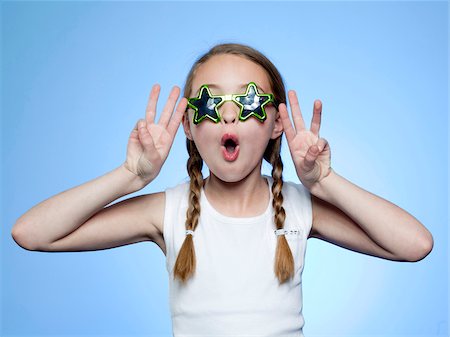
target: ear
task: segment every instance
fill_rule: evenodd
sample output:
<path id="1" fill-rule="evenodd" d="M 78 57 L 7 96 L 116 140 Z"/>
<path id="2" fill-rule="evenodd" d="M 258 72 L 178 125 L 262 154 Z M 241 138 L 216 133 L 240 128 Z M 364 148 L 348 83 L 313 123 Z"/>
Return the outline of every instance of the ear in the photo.
<path id="1" fill-rule="evenodd" d="M 283 127 L 280 115 L 278 110 L 277 110 L 275 119 L 274 123 L 274 127 L 272 132 L 271 139 L 275 139 L 279 137 L 283 132 Z"/>
<path id="2" fill-rule="evenodd" d="M 183 126 L 186 137 L 190 140 L 193 140 L 190 129 L 190 124 L 187 116 L 188 116 L 187 114 L 183 114 L 182 121 Z"/>

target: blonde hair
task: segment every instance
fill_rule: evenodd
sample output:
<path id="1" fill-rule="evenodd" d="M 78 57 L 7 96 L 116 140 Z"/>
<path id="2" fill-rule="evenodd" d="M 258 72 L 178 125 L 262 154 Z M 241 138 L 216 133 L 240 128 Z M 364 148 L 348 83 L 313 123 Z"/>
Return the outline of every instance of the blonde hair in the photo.
<path id="1" fill-rule="evenodd" d="M 286 103 L 285 87 L 281 75 L 271 61 L 260 52 L 246 45 L 234 43 L 226 43 L 214 46 L 206 53 L 195 61 L 187 76 L 184 88 L 184 97 L 189 97 L 191 90 L 193 78 L 198 67 L 215 55 L 230 54 L 241 56 L 263 67 L 267 72 L 276 103 Z M 204 182 L 202 174 L 203 161 L 193 140 L 186 139 L 186 145 L 189 156 L 187 163 L 187 170 L 190 177 L 190 189 L 185 223 L 186 229 L 195 231 L 200 215 L 200 195 Z M 283 228 L 286 216 L 283 206 L 283 197 L 282 193 L 283 181 L 282 175 L 283 165 L 280 155 L 281 145 L 281 135 L 276 139 L 270 139 L 265 151 L 263 158 L 272 165 L 272 171 L 273 183 L 272 187 L 274 216 L 274 222 L 278 230 Z M 196 267 L 196 258 L 192 234 L 186 236 L 177 257 L 174 268 L 174 277 L 184 282 L 194 275 Z M 280 284 L 285 282 L 294 275 L 294 259 L 285 235 L 278 235 L 277 240 L 277 246 L 275 256 L 274 272 Z"/>

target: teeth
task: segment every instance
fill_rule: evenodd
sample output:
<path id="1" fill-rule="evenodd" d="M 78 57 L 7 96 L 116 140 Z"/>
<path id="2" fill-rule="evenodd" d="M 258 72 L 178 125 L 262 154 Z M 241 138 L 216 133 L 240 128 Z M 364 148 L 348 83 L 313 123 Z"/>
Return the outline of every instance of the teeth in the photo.
<path id="1" fill-rule="evenodd" d="M 234 146 L 227 146 L 226 148 L 229 153 L 230 151 L 230 153 L 234 152 L 235 148 Z"/>

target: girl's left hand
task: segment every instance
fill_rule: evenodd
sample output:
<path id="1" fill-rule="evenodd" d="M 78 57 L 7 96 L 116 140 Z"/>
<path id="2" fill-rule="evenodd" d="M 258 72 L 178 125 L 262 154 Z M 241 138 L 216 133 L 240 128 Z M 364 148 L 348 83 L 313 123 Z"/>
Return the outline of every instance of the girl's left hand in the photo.
<path id="1" fill-rule="evenodd" d="M 282 103 L 279 104 L 279 110 L 282 123 L 290 151 L 296 170 L 298 176 L 303 185 L 310 190 L 331 172 L 330 161 L 331 154 L 329 145 L 326 139 L 319 137 L 319 132 L 321 120 L 322 104 L 320 100 L 314 101 L 314 107 L 310 130 L 306 129 L 296 94 L 294 90 L 289 90 L 288 96 L 294 122 L 295 130 L 293 127 L 290 120 L 287 109 L 286 104 Z"/>

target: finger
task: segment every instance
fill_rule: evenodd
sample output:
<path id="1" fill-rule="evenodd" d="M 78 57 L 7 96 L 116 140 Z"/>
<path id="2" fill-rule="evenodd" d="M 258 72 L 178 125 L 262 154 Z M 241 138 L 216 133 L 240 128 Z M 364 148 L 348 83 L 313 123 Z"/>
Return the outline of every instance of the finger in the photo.
<path id="1" fill-rule="evenodd" d="M 313 117 L 311 123 L 310 131 L 317 136 L 319 136 L 319 132 L 320 128 L 321 120 L 322 104 L 320 100 L 315 100 L 313 108 Z"/>
<path id="2" fill-rule="evenodd" d="M 160 118 L 157 124 L 163 127 L 166 128 L 174 109 L 175 105 L 180 93 L 180 89 L 178 86 L 174 86 L 172 89 L 168 99 L 164 107 Z"/>
<path id="3" fill-rule="evenodd" d="M 177 131 L 187 106 L 188 101 L 187 98 L 183 97 L 182 98 L 178 104 L 177 108 L 170 121 L 167 128 L 168 133 L 171 135 L 171 138 L 175 138 L 174 137 Z"/>
<path id="4" fill-rule="evenodd" d="M 282 123 L 283 129 L 289 144 L 296 134 L 296 132 L 293 128 L 292 124 L 290 120 L 286 105 L 284 103 L 280 103 L 278 108 L 279 110 L 280 116 Z"/>
<path id="5" fill-rule="evenodd" d="M 305 156 L 304 162 L 304 166 L 307 171 L 309 171 L 313 169 L 314 168 L 314 164 L 316 160 L 319 153 L 320 153 L 319 148 L 315 143 L 314 145 L 310 146 Z"/>
<path id="6" fill-rule="evenodd" d="M 138 120 L 135 125 L 130 134 L 130 137 L 133 139 L 138 139 L 138 125 L 140 120 Z"/>
<path id="7" fill-rule="evenodd" d="M 319 151 L 322 152 L 325 148 L 326 147 L 328 146 L 328 142 L 327 140 L 323 138 L 319 138 L 318 142 L 315 144 L 319 147 Z"/>
<path id="8" fill-rule="evenodd" d="M 148 131 L 147 126 L 147 122 L 143 120 L 139 120 L 138 126 L 139 138 L 144 148 L 144 153 L 149 154 L 151 153 L 154 148 L 154 144 L 153 139 Z"/>
<path id="9" fill-rule="evenodd" d="M 288 96 L 291 108 L 292 116 L 294 123 L 296 131 L 298 132 L 304 129 L 305 129 L 305 125 L 303 119 L 299 103 L 297 97 L 296 93 L 293 89 L 288 92 Z"/>
<path id="10" fill-rule="evenodd" d="M 153 123 L 154 122 L 155 114 L 156 114 L 157 102 L 161 88 L 159 84 L 155 83 L 157 84 L 154 84 L 151 91 L 146 109 L 146 119 L 149 123 Z"/>

